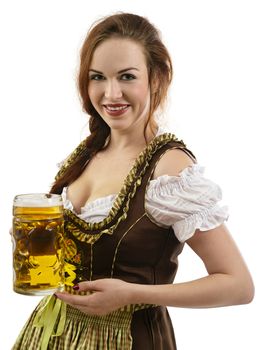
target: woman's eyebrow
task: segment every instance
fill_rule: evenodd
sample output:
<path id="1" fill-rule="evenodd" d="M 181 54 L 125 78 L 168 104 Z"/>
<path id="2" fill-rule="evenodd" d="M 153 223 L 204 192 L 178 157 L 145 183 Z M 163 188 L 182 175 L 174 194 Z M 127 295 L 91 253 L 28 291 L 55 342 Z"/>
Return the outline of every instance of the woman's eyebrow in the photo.
<path id="1" fill-rule="evenodd" d="M 139 69 L 134 67 L 128 67 L 130 68 L 123 69 L 117 72 L 119 73 L 117 74 L 125 72 L 126 71 L 132 70 L 136 70 L 139 71 Z"/>
<path id="2" fill-rule="evenodd" d="M 131 70 L 135 70 L 139 71 L 139 69 L 134 67 L 130 67 L 123 69 L 119 71 L 118 70 L 118 74 Z M 99 74 L 103 74 L 103 72 L 93 69 L 89 69 L 90 72 L 94 72 Z"/>
<path id="3" fill-rule="evenodd" d="M 103 73 L 94 69 L 89 69 L 89 72 L 94 72 L 99 74 L 103 74 Z"/>

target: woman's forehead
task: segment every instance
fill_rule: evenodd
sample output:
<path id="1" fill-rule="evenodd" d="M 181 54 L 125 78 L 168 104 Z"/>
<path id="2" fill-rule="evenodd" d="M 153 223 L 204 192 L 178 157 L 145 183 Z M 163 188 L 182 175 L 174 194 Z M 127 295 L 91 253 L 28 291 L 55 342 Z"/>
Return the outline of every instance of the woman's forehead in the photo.
<path id="1" fill-rule="evenodd" d="M 124 38 L 110 38 L 101 43 L 95 50 L 91 62 L 90 69 L 101 70 L 110 68 L 119 71 L 132 67 L 140 70 L 145 68 L 146 64 L 146 60 L 143 49 L 140 44 L 132 40 Z"/>

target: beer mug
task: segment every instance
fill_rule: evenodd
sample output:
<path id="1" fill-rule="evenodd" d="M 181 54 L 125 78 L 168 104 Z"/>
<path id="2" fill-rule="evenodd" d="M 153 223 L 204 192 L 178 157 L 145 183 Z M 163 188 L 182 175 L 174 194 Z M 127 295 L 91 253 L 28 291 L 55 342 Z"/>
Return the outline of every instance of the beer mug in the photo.
<path id="1" fill-rule="evenodd" d="M 33 194 L 24 194 L 15 196 L 13 203 L 13 230 L 12 234 L 13 240 L 13 288 L 15 292 L 30 295 L 46 295 L 63 290 L 64 282 L 64 274 L 63 263 L 64 259 L 63 248 L 63 210 L 62 199 L 60 195 L 39 193 Z"/>

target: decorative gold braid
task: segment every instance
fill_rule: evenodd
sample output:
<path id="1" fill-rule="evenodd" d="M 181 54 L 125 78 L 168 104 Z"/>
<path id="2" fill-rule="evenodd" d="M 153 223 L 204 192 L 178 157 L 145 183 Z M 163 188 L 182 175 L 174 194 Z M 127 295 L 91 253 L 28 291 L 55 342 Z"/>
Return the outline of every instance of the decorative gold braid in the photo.
<path id="1" fill-rule="evenodd" d="M 137 189 L 141 184 L 142 178 L 145 173 L 151 159 L 157 150 L 169 142 L 174 141 L 180 143 L 179 148 L 185 148 L 186 146 L 183 141 L 179 141 L 175 135 L 170 133 L 165 133 L 153 139 L 145 149 L 140 153 L 133 166 L 126 178 L 122 187 L 113 204 L 108 216 L 100 222 L 96 223 L 90 223 L 81 219 L 69 209 L 64 209 L 65 218 L 67 218 L 65 225 L 65 231 L 69 231 L 80 241 L 92 244 L 96 242 L 104 233 L 111 235 L 122 220 L 123 222 L 127 217 L 127 213 L 129 209 L 130 200 L 134 197 Z M 83 151 L 83 146 L 86 142 L 83 142 L 72 154 L 67 162 L 68 165 L 74 162 L 75 158 Z M 106 226 L 110 224 L 124 203 L 126 198 L 126 202 L 123 208 L 123 212 L 114 225 L 106 229 L 102 229 Z M 99 231 L 90 234 L 82 231 Z M 65 172 L 66 167 L 65 165 L 64 170 Z"/>
<path id="2" fill-rule="evenodd" d="M 67 168 L 71 166 L 80 155 L 85 151 L 86 147 L 86 139 L 82 141 L 77 147 L 69 156 L 64 162 L 61 167 L 56 176 L 55 175 L 55 180 L 58 180 L 65 172 Z"/>
<path id="3" fill-rule="evenodd" d="M 79 240 L 86 243 L 91 244 L 95 243 L 102 235 L 105 232 L 101 231 L 99 233 L 93 234 L 92 235 L 82 232 L 82 228 L 86 222 L 82 222 L 81 218 L 78 226 L 75 225 L 78 224 L 78 220 L 75 219 L 75 215 L 69 210 L 64 209 L 64 217 L 74 221 L 74 222 L 68 221 L 70 220 L 65 220 L 64 227 L 65 233 L 69 232 L 75 237 Z"/>

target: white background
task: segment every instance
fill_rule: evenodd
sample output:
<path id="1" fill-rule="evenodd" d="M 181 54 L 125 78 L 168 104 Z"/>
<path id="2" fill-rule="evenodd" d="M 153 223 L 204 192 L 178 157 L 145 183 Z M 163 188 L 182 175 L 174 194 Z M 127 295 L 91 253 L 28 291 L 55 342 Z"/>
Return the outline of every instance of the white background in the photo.
<path id="1" fill-rule="evenodd" d="M 1 276 L 0 295 L 1 350 L 8 350 L 39 298 L 19 295 L 12 292 L 11 241 L 8 233 L 12 218 L 12 198 L 19 193 L 48 191 L 57 170 L 56 163 L 62 160 L 80 141 L 85 133 L 87 117 L 82 113 L 75 84 L 79 49 L 89 27 L 94 20 L 117 11 L 128 11 L 148 17 L 160 30 L 173 59 L 175 75 L 166 115 L 173 130 L 196 154 L 200 163 L 206 166 L 206 175 L 222 186 L 224 202 L 229 206 L 230 214 L 228 226 L 250 269 L 256 285 L 256 297 L 250 305 L 204 310 L 170 309 L 179 350 L 262 349 L 262 313 L 263 309 L 262 260 L 262 133 L 260 122 L 262 118 L 263 66 L 262 38 L 263 28 L 261 1 L 251 0 L 242 1 L 226 0 L 191 0 L 151 2 L 139 0 L 125 1 L 50 1 L 8 0 L 0 2 L 0 112 L 1 172 L 0 199 L 1 217 L 0 272 Z M 180 258 L 180 265 L 177 281 L 183 281 L 203 276 L 205 271 L 199 259 L 186 247 Z"/>

